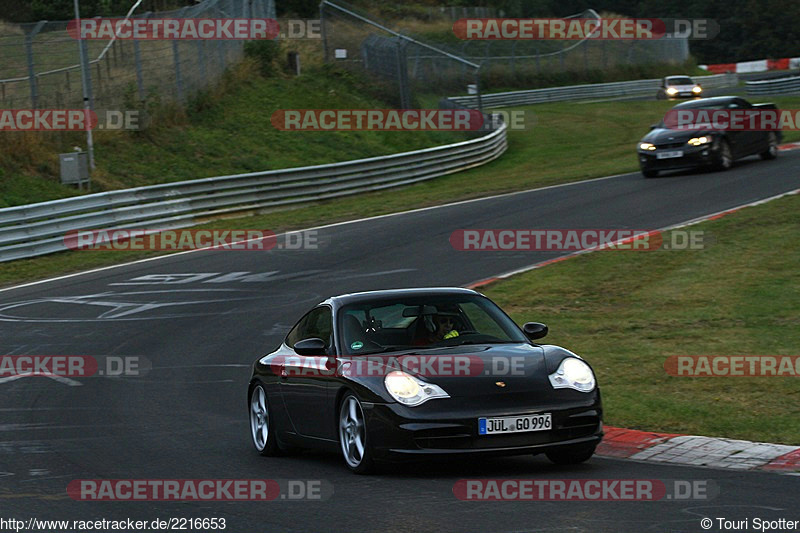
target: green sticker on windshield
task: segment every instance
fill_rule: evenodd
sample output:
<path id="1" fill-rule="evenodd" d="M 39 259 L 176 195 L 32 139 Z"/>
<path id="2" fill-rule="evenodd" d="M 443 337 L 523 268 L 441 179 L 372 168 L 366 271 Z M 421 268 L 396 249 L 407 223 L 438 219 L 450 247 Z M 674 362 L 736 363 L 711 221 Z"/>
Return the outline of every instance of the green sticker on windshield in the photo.
<path id="1" fill-rule="evenodd" d="M 361 349 L 364 345 L 363 342 L 357 341 L 356 341 L 351 344 L 351 349 L 353 350 L 357 350 Z"/>

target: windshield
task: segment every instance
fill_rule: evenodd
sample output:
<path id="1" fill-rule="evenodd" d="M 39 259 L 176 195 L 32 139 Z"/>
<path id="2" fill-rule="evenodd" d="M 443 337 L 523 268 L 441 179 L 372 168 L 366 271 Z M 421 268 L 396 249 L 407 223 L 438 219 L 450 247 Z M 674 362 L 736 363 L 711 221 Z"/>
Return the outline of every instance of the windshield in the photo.
<path id="1" fill-rule="evenodd" d="M 401 297 L 353 304 L 342 307 L 337 314 L 337 325 L 343 353 L 347 355 L 362 355 L 381 352 L 436 348 L 469 344 L 502 343 L 519 343 L 528 341 L 513 321 L 488 299 L 473 295 L 432 295 L 426 296 Z"/>
<path id="2" fill-rule="evenodd" d="M 677 77 L 675 78 L 667 78 L 667 85 L 695 85 L 691 78 L 687 77 Z"/>

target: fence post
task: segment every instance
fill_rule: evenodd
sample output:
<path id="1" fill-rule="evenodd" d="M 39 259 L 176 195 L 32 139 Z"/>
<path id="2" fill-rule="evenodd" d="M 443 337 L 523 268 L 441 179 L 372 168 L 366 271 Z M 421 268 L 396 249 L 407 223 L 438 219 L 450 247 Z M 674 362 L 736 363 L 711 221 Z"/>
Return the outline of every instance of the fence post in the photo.
<path id="1" fill-rule="evenodd" d="M 583 51 L 584 65 L 584 73 L 588 72 L 589 69 L 588 64 L 588 47 L 589 41 L 588 39 L 584 41 Z"/>
<path id="2" fill-rule="evenodd" d="M 90 68 L 91 64 L 88 58 L 88 47 L 87 42 L 84 38 L 79 44 L 81 53 L 81 60 L 83 64 L 82 68 L 86 74 L 85 78 L 86 94 L 89 100 L 89 105 L 91 110 L 95 110 L 95 103 L 93 95 L 93 90 L 92 77 Z"/>
<path id="3" fill-rule="evenodd" d="M 400 109 L 411 109 L 411 101 L 407 68 L 407 60 L 405 46 L 405 42 L 399 39 L 395 47 L 396 52 L 398 85 L 400 96 Z"/>
<path id="4" fill-rule="evenodd" d="M 327 38 L 326 24 L 325 13 L 325 1 L 323 0 L 320 4 L 319 8 L 320 10 L 320 25 L 323 43 L 323 59 L 326 64 L 329 60 L 329 50 Z"/>
<path id="5" fill-rule="evenodd" d="M 179 102 L 184 103 L 184 86 L 180 64 L 180 55 L 178 46 L 179 42 L 178 40 L 172 40 L 172 46 L 174 63 L 176 82 L 177 98 Z M 181 19 L 185 18 L 185 14 L 189 8 L 188 6 L 182 8 L 178 11 L 177 18 Z M 243 8 L 243 14 L 246 9 L 246 2 Z"/>
<path id="6" fill-rule="evenodd" d="M 201 83 L 197 86 L 205 86 L 207 82 L 207 76 L 205 54 L 205 40 L 198 40 L 197 42 L 198 62 L 200 71 L 201 79 Z"/>
<path id="7" fill-rule="evenodd" d="M 481 93 L 480 78 L 480 67 L 475 72 L 476 97 L 478 109 L 481 112 L 483 112 L 482 99 Z"/>
<path id="8" fill-rule="evenodd" d="M 138 39 L 133 41 L 134 51 L 134 61 L 137 81 L 137 85 L 139 96 L 140 103 L 145 101 L 145 97 L 143 81 L 143 76 L 141 58 L 141 53 Z"/>
<path id="9" fill-rule="evenodd" d="M 518 43 L 516 40 L 512 42 L 511 59 L 512 75 L 516 76 L 516 70 L 515 53 L 516 47 Z"/>
<path id="10" fill-rule="evenodd" d="M 220 72 L 224 72 L 225 68 L 226 60 L 226 53 L 224 48 L 224 44 L 222 40 L 216 40 L 220 66 Z"/>
<path id="11" fill-rule="evenodd" d="M 179 102 L 183 102 L 183 83 L 181 74 L 180 63 L 180 57 L 178 47 L 178 40 L 172 40 L 172 47 L 174 63 L 174 69 L 176 81 L 177 98 Z"/>
<path id="12" fill-rule="evenodd" d="M 34 109 L 38 107 L 38 88 L 37 79 L 35 73 L 35 69 L 33 53 L 33 39 L 41 30 L 47 21 L 39 21 L 31 32 L 26 34 L 25 40 L 26 56 L 28 68 L 30 92 L 31 96 L 31 107 Z"/>

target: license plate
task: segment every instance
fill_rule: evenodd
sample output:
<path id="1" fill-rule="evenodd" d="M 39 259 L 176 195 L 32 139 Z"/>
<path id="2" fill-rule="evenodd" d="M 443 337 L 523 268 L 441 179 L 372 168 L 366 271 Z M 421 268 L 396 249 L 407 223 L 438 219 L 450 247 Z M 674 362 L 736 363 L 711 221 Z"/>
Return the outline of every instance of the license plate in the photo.
<path id="1" fill-rule="evenodd" d="M 479 418 L 479 435 L 487 435 L 550 430 L 552 428 L 551 413 L 542 413 L 544 414 L 491 418 Z"/>
<path id="2" fill-rule="evenodd" d="M 661 159 L 678 158 L 683 156 L 683 151 L 679 150 L 675 151 L 668 151 L 657 153 L 657 159 Z"/>

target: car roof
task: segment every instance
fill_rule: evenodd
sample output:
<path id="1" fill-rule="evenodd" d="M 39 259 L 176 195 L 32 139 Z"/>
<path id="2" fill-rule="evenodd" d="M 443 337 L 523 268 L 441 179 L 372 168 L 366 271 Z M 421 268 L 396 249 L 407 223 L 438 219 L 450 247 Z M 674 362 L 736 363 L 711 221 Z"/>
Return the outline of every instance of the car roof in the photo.
<path id="1" fill-rule="evenodd" d="M 685 78 L 689 78 L 690 80 L 692 79 L 691 76 L 687 75 L 672 75 L 670 76 L 666 76 L 665 79 Z"/>
<path id="2" fill-rule="evenodd" d="M 673 108 L 702 108 L 708 106 L 713 106 L 721 104 L 726 104 L 741 98 L 737 96 L 719 96 L 715 97 L 701 98 L 703 99 L 679 103 Z"/>
<path id="3" fill-rule="evenodd" d="M 456 287 L 425 287 L 421 288 L 410 288 L 369 291 L 349 293 L 331 297 L 321 303 L 331 305 L 337 307 L 353 303 L 373 301 L 388 299 L 406 296 L 416 296 L 427 295 L 436 296 L 459 295 L 480 295 L 479 293 L 471 289 Z"/>

